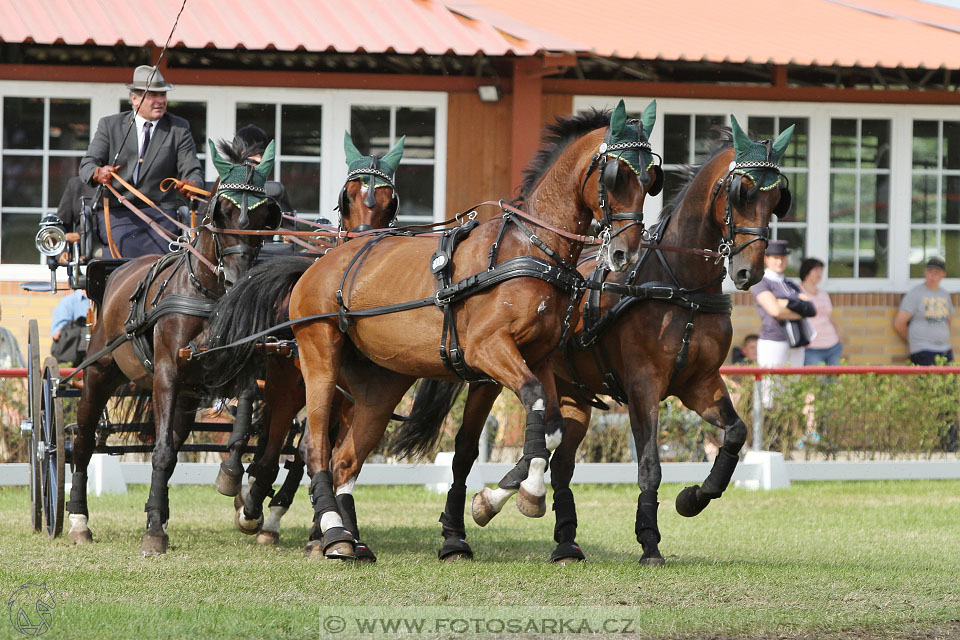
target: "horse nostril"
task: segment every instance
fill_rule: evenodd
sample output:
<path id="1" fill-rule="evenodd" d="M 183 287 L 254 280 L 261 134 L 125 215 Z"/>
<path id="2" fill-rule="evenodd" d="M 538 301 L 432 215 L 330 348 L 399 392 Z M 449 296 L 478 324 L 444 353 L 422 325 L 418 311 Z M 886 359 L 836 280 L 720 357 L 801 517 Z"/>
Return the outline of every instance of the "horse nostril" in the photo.
<path id="1" fill-rule="evenodd" d="M 615 266 L 621 266 L 626 264 L 626 252 L 622 250 L 615 250 L 612 255 L 613 261 Z"/>
<path id="2" fill-rule="evenodd" d="M 736 282 L 741 283 L 748 282 L 750 278 L 751 273 L 749 268 L 743 268 L 738 270 L 736 274 Z"/>

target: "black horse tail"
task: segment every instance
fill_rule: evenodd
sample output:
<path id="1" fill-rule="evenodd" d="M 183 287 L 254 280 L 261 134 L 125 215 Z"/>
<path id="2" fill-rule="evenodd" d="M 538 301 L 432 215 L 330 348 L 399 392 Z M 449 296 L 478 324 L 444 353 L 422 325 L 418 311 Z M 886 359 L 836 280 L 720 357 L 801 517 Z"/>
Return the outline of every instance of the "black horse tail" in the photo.
<path id="1" fill-rule="evenodd" d="M 454 383 L 431 380 L 421 380 L 416 391 L 413 405 L 409 415 L 394 432 L 389 448 L 389 454 L 401 457 L 422 457 L 432 452 L 436 447 L 444 420 L 465 385 L 461 382 Z"/>
<path id="2" fill-rule="evenodd" d="M 297 257 L 272 257 L 249 270 L 217 303 L 208 324 L 208 347 L 226 346 L 289 320 L 289 296 L 295 284 L 313 262 L 311 258 Z M 241 391 L 251 388 L 265 373 L 265 358 L 256 356 L 255 341 L 245 344 L 213 351 L 201 357 L 208 391 L 221 397 L 236 397 Z M 293 338 L 292 331 L 288 328 L 277 332 L 277 338 Z"/>

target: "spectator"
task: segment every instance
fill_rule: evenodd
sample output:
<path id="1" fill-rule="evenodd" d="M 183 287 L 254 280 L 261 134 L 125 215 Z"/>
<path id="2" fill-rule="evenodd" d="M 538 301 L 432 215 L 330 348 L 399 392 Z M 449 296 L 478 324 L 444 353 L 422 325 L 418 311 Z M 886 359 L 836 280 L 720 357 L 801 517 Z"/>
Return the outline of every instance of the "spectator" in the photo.
<path id="1" fill-rule="evenodd" d="M 757 348 L 758 334 L 748 334 L 743 340 L 742 345 L 733 347 L 732 361 L 734 365 L 741 364 L 755 364 L 757 361 Z"/>
<path id="2" fill-rule="evenodd" d="M 199 186 L 203 181 L 203 175 L 188 122 L 167 112 L 167 92 L 174 89 L 154 67 L 142 65 L 134 71 L 133 82 L 127 85 L 133 110 L 102 118 L 89 148 L 80 165 L 79 176 L 88 184 L 109 184 L 113 182 L 111 170 L 135 187 L 174 218 L 179 199 L 175 191 L 162 192 L 159 185 L 164 178 L 173 177 L 184 180 L 184 185 Z M 167 253 L 169 243 L 138 217 L 121 205 L 110 193 L 105 191 L 110 207 L 110 224 L 108 229 L 102 207 L 97 210 L 100 240 L 107 246 L 111 237 L 118 252 L 125 258 L 158 253 Z M 177 227 L 158 212 L 146 207 L 143 212 L 175 237 L 179 235 Z M 135 204 L 140 200 L 122 187 L 117 190 Z"/>
<path id="3" fill-rule="evenodd" d="M 784 274 L 790 250 L 785 240 L 770 240 L 766 249 L 765 262 L 766 267 L 763 279 L 751 289 L 761 320 L 761 330 L 757 344 L 757 363 L 764 367 L 775 367 L 788 365 L 801 366 L 804 362 L 804 349 L 809 339 L 800 320 L 814 315 L 817 311 L 809 298 L 796 284 L 785 279 Z M 767 375 L 763 381 L 762 397 L 764 405 L 768 408 L 772 406 L 771 386 Z"/>
<path id="4" fill-rule="evenodd" d="M 899 336 L 908 343 L 910 360 L 913 364 L 927 366 L 935 364 L 938 356 L 950 361 L 954 360 L 950 339 L 950 318 L 953 308 L 949 294 L 939 286 L 946 274 L 945 261 L 939 257 L 932 257 L 927 262 L 924 274 L 925 282 L 911 289 L 904 297 L 892 325 Z"/>
<path id="5" fill-rule="evenodd" d="M 53 314 L 50 334 L 53 341 L 51 353 L 61 364 L 79 364 L 87 350 L 87 331 L 86 322 L 90 302 L 83 290 L 77 290 L 68 295 L 63 297 L 56 307 Z"/>
<path id="6" fill-rule="evenodd" d="M 20 349 L 17 339 L 9 330 L 0 326 L 0 368 L 24 368 L 26 364 L 23 353 Z M 0 319 L 2 319 L 2 313 L 0 313 Z"/>
<path id="7" fill-rule="evenodd" d="M 815 333 L 805 350 L 803 363 L 807 366 L 822 364 L 833 366 L 840 364 L 843 347 L 837 328 L 832 319 L 832 304 L 828 293 L 818 288 L 823 276 L 824 263 L 816 258 L 807 258 L 801 264 L 800 270 L 801 288 L 813 303 L 816 309 L 816 314 L 808 319 Z"/>

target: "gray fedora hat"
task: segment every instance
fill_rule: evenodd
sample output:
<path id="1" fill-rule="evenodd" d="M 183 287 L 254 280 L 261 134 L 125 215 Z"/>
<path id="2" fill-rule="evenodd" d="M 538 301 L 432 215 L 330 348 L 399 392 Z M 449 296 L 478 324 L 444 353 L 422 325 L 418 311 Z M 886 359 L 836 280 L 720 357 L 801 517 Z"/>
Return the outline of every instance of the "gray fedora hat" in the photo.
<path id="1" fill-rule="evenodd" d="M 166 92 L 174 89 L 174 85 L 166 82 L 159 70 L 152 66 L 146 65 L 140 65 L 135 69 L 133 77 L 133 82 L 125 85 L 130 91 L 145 91 Z M 149 88 L 147 85 L 149 80 Z"/>

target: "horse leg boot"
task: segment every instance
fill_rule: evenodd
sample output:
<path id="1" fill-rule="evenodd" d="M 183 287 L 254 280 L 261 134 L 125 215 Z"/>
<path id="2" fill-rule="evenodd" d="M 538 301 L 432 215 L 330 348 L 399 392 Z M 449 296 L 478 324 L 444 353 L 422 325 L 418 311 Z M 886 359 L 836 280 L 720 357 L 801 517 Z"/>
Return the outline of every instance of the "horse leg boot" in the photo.
<path id="1" fill-rule="evenodd" d="M 554 537 L 557 545 L 550 558 L 552 562 L 563 565 L 584 560 L 585 556 L 575 540 L 578 523 L 574 497 L 572 491 L 568 488 L 555 490 L 553 508 L 556 519 Z"/>
<path id="2" fill-rule="evenodd" d="M 719 451 L 710 473 L 702 486 L 698 485 L 687 487 L 678 494 L 676 501 L 676 509 L 679 514 L 686 517 L 692 517 L 698 515 L 709 503 L 713 499 L 720 497 L 727 487 L 734 472 L 739 459 L 739 452 L 745 441 L 747 432 L 745 424 L 738 418 L 736 422 L 725 429 L 724 442 Z"/>
<path id="3" fill-rule="evenodd" d="M 267 463 L 257 465 L 255 471 L 251 470 L 251 476 L 255 479 L 252 483 L 242 489 L 242 505 L 237 509 L 235 523 L 239 531 L 248 535 L 255 535 L 260 531 L 264 523 L 263 502 L 267 496 L 273 497 L 274 493 L 272 486 L 280 469 L 275 465 Z"/>
<path id="4" fill-rule="evenodd" d="M 354 552 L 356 561 L 376 563 L 376 556 L 366 543 L 360 542 L 361 538 L 357 521 L 355 502 L 352 493 L 354 481 L 351 481 L 337 489 L 336 499 L 341 515 L 344 528 L 348 531 L 353 533 L 355 539 Z"/>
<path id="5" fill-rule="evenodd" d="M 546 511 L 544 474 L 550 454 L 546 441 L 544 412 L 540 410 L 532 410 L 527 415 L 523 456 L 513 469 L 502 478 L 495 490 L 485 488 L 474 496 L 472 506 L 474 521 L 481 526 L 485 526 L 494 515 L 499 513 L 505 503 L 514 493 L 518 493 L 517 506 L 521 513 L 529 517 L 542 517 Z"/>
<path id="6" fill-rule="evenodd" d="M 657 497 L 657 490 L 651 491 L 642 491 L 639 497 L 636 517 L 635 532 L 637 540 L 641 545 L 643 553 L 639 561 L 641 565 L 652 566 L 664 566 L 665 561 L 660 552 L 658 547 L 661 537 L 658 527 L 657 514 L 659 503 Z"/>
<path id="7" fill-rule="evenodd" d="M 352 560 L 354 556 L 354 534 L 345 528 L 333 490 L 332 472 L 328 470 L 320 470 L 315 473 L 311 482 L 310 495 L 314 510 L 314 525 L 305 552 L 306 557 L 316 557 L 321 556 L 332 559 Z"/>
<path id="8" fill-rule="evenodd" d="M 257 539 L 258 544 L 273 545 L 278 543 L 280 522 L 292 503 L 304 472 L 304 462 L 299 457 L 295 460 L 286 462 L 288 473 L 280 489 L 274 496 L 268 506 L 269 514 L 264 522 Z"/>
<path id="9" fill-rule="evenodd" d="M 473 558 L 473 552 L 466 540 L 466 533 L 463 513 L 466 493 L 466 485 L 453 483 L 448 491 L 444 510 L 441 515 L 439 520 L 442 526 L 442 534 L 444 542 L 438 553 L 439 560 L 448 561 Z"/>
<path id="10" fill-rule="evenodd" d="M 243 451 L 249 440 L 252 414 L 253 396 L 252 392 L 248 391 L 241 394 L 238 399 L 237 411 L 233 424 L 233 428 L 228 443 L 229 457 L 221 463 L 215 484 L 219 493 L 226 496 L 236 496 L 240 490 L 243 473 L 241 458 Z"/>

